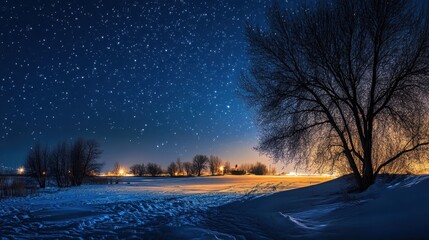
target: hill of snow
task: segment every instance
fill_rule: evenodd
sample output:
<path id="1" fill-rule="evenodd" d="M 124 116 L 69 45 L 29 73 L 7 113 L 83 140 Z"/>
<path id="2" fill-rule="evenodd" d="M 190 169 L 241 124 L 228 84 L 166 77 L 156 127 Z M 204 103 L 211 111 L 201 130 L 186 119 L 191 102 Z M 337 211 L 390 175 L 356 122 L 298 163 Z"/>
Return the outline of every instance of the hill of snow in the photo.
<path id="1" fill-rule="evenodd" d="M 242 202 L 235 202 L 221 206 L 207 216 L 203 230 L 194 228 L 188 231 L 188 235 L 181 235 L 185 238 L 194 235 L 209 237 L 216 236 L 227 239 L 427 239 L 429 235 L 429 175 L 421 176 L 381 176 L 375 184 L 363 193 L 348 193 L 353 180 L 349 177 L 344 177 L 313 186 L 281 192 L 267 196 Z M 183 234 L 185 230 L 178 231 Z M 204 230 L 210 228 L 210 232 Z"/>

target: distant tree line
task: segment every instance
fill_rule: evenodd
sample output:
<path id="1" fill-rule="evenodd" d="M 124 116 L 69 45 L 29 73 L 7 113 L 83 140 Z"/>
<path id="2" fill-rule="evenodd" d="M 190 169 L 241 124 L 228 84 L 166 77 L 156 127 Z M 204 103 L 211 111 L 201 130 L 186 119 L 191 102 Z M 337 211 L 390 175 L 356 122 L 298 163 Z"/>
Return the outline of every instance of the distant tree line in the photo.
<path id="1" fill-rule="evenodd" d="M 255 164 L 243 164 L 236 168 L 239 170 L 243 170 L 247 173 L 258 175 L 269 175 L 269 174 L 273 175 L 276 173 L 275 168 L 273 168 L 269 169 L 266 165 L 260 162 L 256 162 Z"/>
<path id="2" fill-rule="evenodd" d="M 94 140 L 77 139 L 73 143 L 69 144 L 66 142 L 60 142 L 53 148 L 49 148 L 47 145 L 43 146 L 39 143 L 35 144 L 29 151 L 26 160 L 25 165 L 28 175 L 32 177 L 37 181 L 40 188 L 45 188 L 47 179 L 51 178 L 54 179 L 58 187 L 79 186 L 81 185 L 85 177 L 94 175 L 99 172 L 102 166 L 103 165 L 97 161 L 102 153 L 99 143 Z"/>
<path id="3" fill-rule="evenodd" d="M 195 155 L 192 160 L 188 162 L 183 162 L 179 157 L 177 160 L 170 163 L 165 171 L 162 168 L 159 164 L 150 162 L 146 164 L 135 164 L 130 167 L 130 173 L 136 176 L 142 176 L 147 175 L 154 176 L 158 176 L 166 173 L 171 176 L 201 176 L 204 172 L 208 170 L 211 175 L 218 175 L 225 174 L 229 167 L 227 168 L 224 166 L 230 166 L 229 162 L 226 162 L 222 167 L 223 161 L 217 156 Z"/>
<path id="4" fill-rule="evenodd" d="M 152 176 L 159 176 L 163 174 L 167 174 L 172 177 L 185 176 L 200 176 L 205 173 L 207 173 L 213 176 L 234 173 L 234 171 L 240 171 L 251 174 L 260 175 L 275 174 L 275 168 L 269 169 L 265 164 L 258 162 L 255 164 L 243 164 L 234 168 L 231 168 L 229 161 L 223 162 L 220 157 L 212 155 L 208 156 L 198 154 L 193 157 L 192 161 L 184 162 L 179 158 L 168 165 L 166 170 L 163 170 L 160 164 L 150 162 L 146 164 L 135 164 L 130 167 L 130 173 L 136 176 L 143 176 L 147 175 Z"/>

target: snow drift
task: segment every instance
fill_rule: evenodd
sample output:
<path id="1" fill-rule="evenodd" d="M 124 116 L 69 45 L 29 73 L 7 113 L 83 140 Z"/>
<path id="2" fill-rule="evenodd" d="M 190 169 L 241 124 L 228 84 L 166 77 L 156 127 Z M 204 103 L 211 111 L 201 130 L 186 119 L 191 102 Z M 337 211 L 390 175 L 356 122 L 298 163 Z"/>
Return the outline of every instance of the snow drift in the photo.
<path id="1" fill-rule="evenodd" d="M 278 193 L 263 197 L 242 202 L 235 202 L 219 207 L 208 216 L 205 222 L 205 227 L 215 232 L 220 232 L 232 239 L 426 239 L 429 235 L 429 176 L 381 176 L 377 182 L 366 191 L 362 193 L 348 193 L 353 182 L 351 177 L 344 177 L 317 185 Z"/>

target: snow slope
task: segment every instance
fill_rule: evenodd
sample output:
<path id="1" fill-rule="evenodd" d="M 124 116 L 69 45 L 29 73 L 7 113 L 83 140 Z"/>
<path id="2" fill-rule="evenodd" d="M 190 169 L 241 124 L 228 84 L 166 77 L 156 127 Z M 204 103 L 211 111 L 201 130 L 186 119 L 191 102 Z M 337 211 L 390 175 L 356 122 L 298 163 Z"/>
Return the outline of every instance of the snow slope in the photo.
<path id="1" fill-rule="evenodd" d="M 278 193 L 244 202 L 234 202 L 217 208 L 205 220 L 205 226 L 201 229 L 209 229 L 220 234 L 226 235 L 231 239 L 429 239 L 429 176 L 403 176 L 389 177 L 385 176 L 378 180 L 376 184 L 363 193 L 350 194 L 346 191 L 350 186 L 352 179 L 345 177 L 317 185 Z M 193 233 L 198 235 L 198 230 Z"/>

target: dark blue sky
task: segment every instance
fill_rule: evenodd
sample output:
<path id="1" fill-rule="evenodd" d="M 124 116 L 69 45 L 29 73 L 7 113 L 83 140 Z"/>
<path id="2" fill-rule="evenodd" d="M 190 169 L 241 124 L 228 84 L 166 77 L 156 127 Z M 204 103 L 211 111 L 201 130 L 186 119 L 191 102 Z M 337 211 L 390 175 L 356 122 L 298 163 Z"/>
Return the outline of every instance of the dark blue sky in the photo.
<path id="1" fill-rule="evenodd" d="M 246 22 L 263 23 L 270 1 L 192 1 L 188 0 L 174 1 L 53 1 L 37 0 L 15 1 L 5 0 L 0 5 L 0 163 L 13 167 L 21 165 L 29 148 L 36 142 L 52 145 L 61 140 L 70 140 L 79 137 L 95 139 L 99 141 L 103 150 L 102 161 L 106 162 L 105 169 L 109 169 L 115 160 L 127 164 L 152 161 L 165 165 L 179 156 L 186 161 L 196 154 L 216 154 L 232 163 L 256 161 L 258 154 L 251 149 L 257 142 L 257 126 L 252 120 L 252 114 L 235 92 L 240 73 L 247 65 L 246 46 L 243 29 Z"/>

